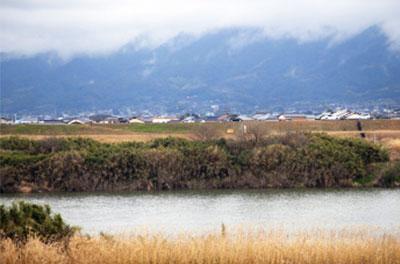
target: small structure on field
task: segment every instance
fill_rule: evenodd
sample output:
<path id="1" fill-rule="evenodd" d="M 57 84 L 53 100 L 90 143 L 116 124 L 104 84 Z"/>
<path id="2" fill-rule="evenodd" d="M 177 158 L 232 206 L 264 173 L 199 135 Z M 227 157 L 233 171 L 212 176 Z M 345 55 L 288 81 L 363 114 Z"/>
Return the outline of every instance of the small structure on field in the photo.
<path id="1" fill-rule="evenodd" d="M 234 134 L 234 129 L 230 128 L 226 130 L 226 133 L 229 134 Z"/>

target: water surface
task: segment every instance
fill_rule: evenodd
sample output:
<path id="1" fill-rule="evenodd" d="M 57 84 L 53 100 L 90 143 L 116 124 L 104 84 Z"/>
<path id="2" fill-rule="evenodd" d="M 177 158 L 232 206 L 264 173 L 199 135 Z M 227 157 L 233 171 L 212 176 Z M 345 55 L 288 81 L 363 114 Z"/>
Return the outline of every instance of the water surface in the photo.
<path id="1" fill-rule="evenodd" d="M 400 228 L 400 190 L 384 189 L 364 189 L 360 190 L 347 189 L 343 190 L 274 190 L 252 191 L 245 190 L 225 191 L 191 191 L 148 193 L 84 193 L 62 194 L 26 194 L 0 195 L 0 203 L 10 204 L 13 200 L 28 200 L 32 202 L 50 205 L 55 212 L 59 212 L 68 223 L 82 227 L 83 232 L 95 234 L 101 231 L 109 233 L 132 232 L 146 229 L 152 232 L 163 232 L 172 233 L 185 232 L 200 233 L 219 230 L 222 223 L 229 227 L 245 227 L 269 229 L 274 228 L 282 228 L 289 231 L 294 231 L 312 229 L 324 229 L 335 230 L 358 227 L 377 228 L 388 232 Z"/>

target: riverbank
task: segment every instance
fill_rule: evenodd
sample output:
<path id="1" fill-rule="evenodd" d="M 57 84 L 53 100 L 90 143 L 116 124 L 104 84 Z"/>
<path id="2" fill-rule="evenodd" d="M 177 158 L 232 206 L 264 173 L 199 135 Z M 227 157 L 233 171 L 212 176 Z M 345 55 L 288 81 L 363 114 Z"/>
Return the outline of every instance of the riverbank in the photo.
<path id="1" fill-rule="evenodd" d="M 184 234 L 174 237 L 170 237 L 163 235 L 152 235 L 116 236 L 102 235 L 93 237 L 85 236 L 75 236 L 71 238 L 67 246 L 63 243 L 44 244 L 39 239 L 30 239 L 26 244 L 18 246 L 9 240 L 0 240 L 0 258 L 4 264 L 19 263 L 27 264 L 46 263 L 175 263 L 284 263 L 310 264 L 331 263 L 396 264 L 400 263 L 400 238 L 392 233 L 379 236 L 374 236 L 365 231 L 355 231 L 300 233 L 294 236 L 289 236 L 283 232 L 276 231 L 240 232 L 233 233 L 223 227 L 220 233 L 201 236 L 193 236 L 189 234 Z"/>
<path id="2" fill-rule="evenodd" d="M 173 138 L 158 139 L 148 142 L 132 142 L 113 144 L 102 143 L 84 138 L 50 138 L 38 141 L 14 137 L 0 138 L 0 173 L 1 181 L 0 192 L 58 192 L 91 191 L 119 191 L 201 189 L 270 188 L 319 187 L 394 187 L 400 184 L 400 163 L 395 161 L 390 162 L 388 152 L 383 147 L 361 139 L 338 138 L 322 134 L 290 133 L 285 135 L 245 140 L 208 140 L 198 141 Z"/>

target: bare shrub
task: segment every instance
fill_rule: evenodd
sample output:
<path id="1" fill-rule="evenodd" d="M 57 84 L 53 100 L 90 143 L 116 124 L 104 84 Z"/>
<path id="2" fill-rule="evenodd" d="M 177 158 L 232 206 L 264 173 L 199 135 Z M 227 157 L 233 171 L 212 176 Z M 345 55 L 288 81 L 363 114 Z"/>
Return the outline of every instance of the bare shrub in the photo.
<path id="1" fill-rule="evenodd" d="M 216 124 L 204 123 L 203 124 L 199 124 L 195 126 L 192 130 L 197 139 L 205 141 L 210 140 L 216 139 L 220 137 L 221 135 L 219 130 Z"/>
<path id="2" fill-rule="evenodd" d="M 267 128 L 263 122 L 250 122 L 252 123 L 243 124 L 244 128 L 244 133 L 248 139 L 249 138 L 255 141 L 256 143 L 261 141 L 267 134 L 268 132 Z"/>

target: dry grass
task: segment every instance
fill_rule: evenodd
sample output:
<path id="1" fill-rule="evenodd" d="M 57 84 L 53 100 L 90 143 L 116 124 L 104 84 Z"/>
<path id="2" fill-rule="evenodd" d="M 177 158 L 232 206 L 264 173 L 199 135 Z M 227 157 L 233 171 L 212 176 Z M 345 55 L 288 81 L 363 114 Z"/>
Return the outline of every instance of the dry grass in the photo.
<path id="1" fill-rule="evenodd" d="M 380 141 L 382 145 L 384 145 L 389 151 L 390 156 L 392 160 L 400 160 L 400 136 L 397 138 L 384 138 Z"/>
<path id="2" fill-rule="evenodd" d="M 377 130 L 373 131 L 363 131 L 363 132 L 366 136 L 367 139 L 377 141 L 381 141 L 381 140 L 390 138 L 391 139 L 400 139 L 400 130 Z M 360 132 L 358 131 L 325 131 L 327 132 L 321 131 L 312 131 L 315 132 L 323 132 L 329 134 L 329 135 L 347 137 L 354 137 L 359 138 L 360 136 Z"/>
<path id="3" fill-rule="evenodd" d="M 400 239 L 398 235 L 373 236 L 367 232 L 343 232 L 336 233 L 323 232 L 309 233 L 304 233 L 294 236 L 289 236 L 282 232 L 264 233 L 266 232 L 249 233 L 239 232 L 234 235 L 218 234 L 219 235 L 193 236 L 184 235 L 173 238 L 161 235 L 148 235 L 129 237 L 120 236 L 116 237 L 101 236 L 93 238 L 77 236 L 72 239 L 67 250 L 61 245 L 54 244 L 48 245 L 42 243 L 36 239 L 32 239 L 24 246 L 18 247 L 8 240 L 0 241 L 0 262 L 5 264 L 12 263 L 296 263 L 300 264 L 325 263 L 361 263 L 365 264 L 374 263 L 388 263 L 393 264 L 400 263 Z"/>
<path id="4" fill-rule="evenodd" d="M 269 121 L 265 122 L 253 121 L 247 121 L 243 123 L 250 125 L 254 123 L 261 124 L 265 129 L 271 133 L 280 133 L 300 131 L 304 132 L 307 131 L 357 131 L 357 121 L 353 120 L 324 121 L 317 120 L 304 120 L 299 121 L 287 121 L 283 122 Z M 400 120 L 366 120 L 361 122 L 363 130 L 368 131 L 382 131 L 380 130 L 389 131 L 400 131 Z M 236 129 L 242 125 L 242 123 L 229 123 L 216 124 L 216 125 L 227 128 L 232 128 Z"/>
<path id="5" fill-rule="evenodd" d="M 43 135 L 21 134 L 16 135 L 19 137 L 27 138 L 35 140 L 39 140 L 47 138 L 52 138 L 81 137 L 90 138 L 105 143 L 114 143 L 132 141 L 141 141 L 146 142 L 158 138 L 164 138 L 169 136 L 174 137 L 189 139 L 199 139 L 199 136 L 193 133 L 165 133 L 161 134 L 155 133 L 131 133 L 127 134 L 87 134 L 65 135 Z M 389 139 L 400 139 L 400 131 L 392 130 L 377 130 L 375 131 L 369 131 L 365 132 L 367 138 L 376 142 L 382 141 L 385 142 Z M 360 137 L 360 131 L 323 131 L 317 130 L 311 132 L 318 133 L 326 133 L 333 136 L 348 137 Z M 232 135 L 221 132 L 219 135 L 221 135 L 226 138 L 235 138 L 235 135 Z M 278 135 L 286 133 L 286 132 L 279 133 L 277 132 L 269 132 L 265 135 Z M 0 137 L 9 137 L 11 134 L 0 134 Z"/>

